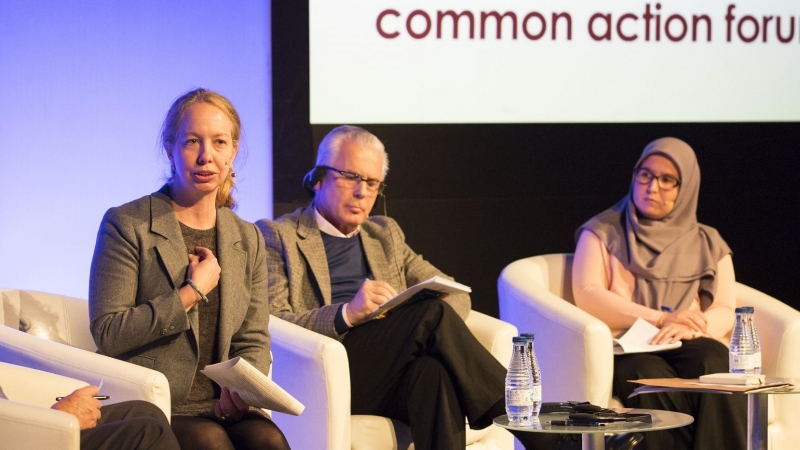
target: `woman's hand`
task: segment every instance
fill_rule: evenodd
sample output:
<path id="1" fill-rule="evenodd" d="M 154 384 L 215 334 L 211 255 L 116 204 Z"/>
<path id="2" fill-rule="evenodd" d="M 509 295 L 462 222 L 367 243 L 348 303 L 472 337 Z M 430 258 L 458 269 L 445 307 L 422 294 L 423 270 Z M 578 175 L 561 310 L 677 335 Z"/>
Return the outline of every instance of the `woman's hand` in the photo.
<path id="1" fill-rule="evenodd" d="M 215 406 L 215 415 L 219 420 L 231 422 L 240 420 L 249 409 L 249 405 L 242 400 L 236 392 L 231 392 L 228 388 L 222 387 L 220 398 Z"/>
<path id="2" fill-rule="evenodd" d="M 682 340 L 689 340 L 701 336 L 703 333 L 691 329 L 687 324 L 673 323 L 664 324 L 659 331 L 650 342 L 651 345 L 670 344 Z"/>
<path id="3" fill-rule="evenodd" d="M 221 270 L 217 259 L 209 249 L 197 246 L 195 249 L 196 254 L 188 254 L 189 266 L 187 270 L 187 279 L 191 280 L 197 288 L 207 295 L 212 290 L 216 287 L 219 281 Z M 203 298 L 191 286 L 185 285 L 179 289 L 179 295 L 183 304 L 184 308 L 187 312 L 197 303 Z"/>
<path id="4" fill-rule="evenodd" d="M 217 259 L 209 249 L 199 246 L 195 248 L 195 255 L 189 254 L 189 264 L 187 277 L 193 281 L 203 293 L 207 294 L 216 287 L 219 281 L 221 270 Z"/>
<path id="5" fill-rule="evenodd" d="M 708 321 L 704 314 L 698 310 L 687 310 L 689 309 L 666 313 L 665 314 L 660 326 L 663 327 L 669 324 L 678 324 L 687 326 L 693 331 L 700 333 L 706 333 Z"/>

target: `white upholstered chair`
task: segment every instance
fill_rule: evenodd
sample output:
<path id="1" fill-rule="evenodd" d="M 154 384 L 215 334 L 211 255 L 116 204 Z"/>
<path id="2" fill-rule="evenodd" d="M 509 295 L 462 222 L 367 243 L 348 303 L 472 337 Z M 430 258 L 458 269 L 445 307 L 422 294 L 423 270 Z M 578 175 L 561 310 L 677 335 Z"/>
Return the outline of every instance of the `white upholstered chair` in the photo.
<path id="1" fill-rule="evenodd" d="M 0 385 L 11 400 L 0 400 L 0 436 L 3 448 L 22 449 L 80 450 L 80 427 L 76 417 L 68 413 L 51 409 L 55 397 L 65 395 L 89 383 L 21 366 L 0 362 Z"/>
<path id="2" fill-rule="evenodd" d="M 270 317 L 270 330 L 274 358 L 273 379 L 305 404 L 306 408 L 302 415 L 298 417 L 277 414 L 273 417 L 293 447 L 324 450 L 371 450 L 394 449 L 405 450 L 413 447 L 409 428 L 404 424 L 384 417 L 350 414 L 350 381 L 347 355 L 343 345 L 338 341 L 274 317 Z M 506 367 L 510 360 L 511 352 L 511 338 L 517 335 L 517 329 L 513 326 L 473 310 L 466 321 L 468 327 L 482 344 Z M 505 430 L 493 425 L 481 431 L 467 430 L 467 448 L 471 450 L 512 449 L 514 445 L 513 436 Z"/>
<path id="3" fill-rule="evenodd" d="M 618 399 L 612 397 L 613 347 L 610 330 L 603 322 L 575 306 L 571 286 L 572 254 L 552 254 L 526 258 L 511 263 L 503 270 L 498 281 L 500 317 L 523 331 L 535 332 L 537 358 L 543 370 L 543 401 L 587 401 L 600 406 L 621 406 Z M 800 313 L 782 302 L 747 286 L 736 283 L 737 306 L 754 306 L 756 323 L 762 343 L 763 373 L 769 376 L 800 377 Z M 770 395 L 768 416 L 768 440 L 770 449 L 793 449 L 800 440 L 800 395 Z"/>
<path id="4" fill-rule="evenodd" d="M 129 400 L 145 400 L 157 405 L 170 418 L 170 394 L 168 381 L 160 372 L 95 353 L 97 349 L 89 331 L 88 304 L 86 300 L 59 295 L 27 290 L 0 289 L 0 362 L 31 368 L 77 380 L 85 385 L 103 380 L 102 394 L 111 396 L 109 404 Z M 51 448 L 46 446 L 8 448 Z"/>

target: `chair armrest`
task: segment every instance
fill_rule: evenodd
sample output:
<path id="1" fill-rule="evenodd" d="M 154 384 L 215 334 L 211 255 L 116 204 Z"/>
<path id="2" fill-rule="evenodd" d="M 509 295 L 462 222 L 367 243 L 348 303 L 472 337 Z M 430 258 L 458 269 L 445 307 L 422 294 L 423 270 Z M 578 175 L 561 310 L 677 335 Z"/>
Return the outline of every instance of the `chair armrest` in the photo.
<path id="1" fill-rule="evenodd" d="M 471 310 L 465 322 L 467 326 L 483 347 L 487 349 L 506 369 L 511 359 L 512 347 L 512 338 L 518 335 L 518 331 L 515 326 L 477 311 Z"/>
<path id="2" fill-rule="evenodd" d="M 8 399 L 40 407 L 49 408 L 56 402 L 56 397 L 67 396 L 75 390 L 87 386 L 86 382 L 72 378 L 10 363 L 0 362 L 0 385 Z"/>
<path id="3" fill-rule="evenodd" d="M 143 400 L 156 404 L 170 419 L 170 393 L 168 381 L 160 372 L 95 353 L 36 337 L 5 326 L 0 326 L 0 361 L 36 369 L 80 380 L 90 384 L 96 384 L 101 378 L 103 381 L 102 394 L 112 396 L 108 404 L 131 400 Z"/>
<path id="4" fill-rule="evenodd" d="M 271 349 L 274 356 L 272 372 L 272 379 L 305 405 L 305 411 L 298 417 L 274 413 L 273 418 L 294 448 L 339 450 L 350 450 L 351 440 L 351 396 L 348 358 L 343 345 L 338 341 L 301 327 L 274 316 L 270 316 L 269 329 L 271 337 Z"/>
<path id="5" fill-rule="evenodd" d="M 515 325 L 521 332 L 535 332 L 535 351 L 542 371 L 543 401 L 588 401 L 599 406 L 608 406 L 611 399 L 613 371 L 613 343 L 610 329 L 601 321 L 535 283 L 535 268 L 528 260 L 520 260 L 505 267 L 498 281 L 500 319 Z"/>
<path id="6" fill-rule="evenodd" d="M 7 400 L 0 400 L 0 434 L 2 438 L 3 448 L 16 449 L 26 449 L 79 450 L 80 446 L 80 427 L 76 417 L 68 413 L 43 407 Z"/>
<path id="7" fill-rule="evenodd" d="M 762 355 L 763 373 L 770 376 L 793 377 L 800 377 L 800 312 L 772 297 L 753 288 L 737 283 L 736 287 L 737 305 L 755 307 L 755 320 L 762 346 Z"/>

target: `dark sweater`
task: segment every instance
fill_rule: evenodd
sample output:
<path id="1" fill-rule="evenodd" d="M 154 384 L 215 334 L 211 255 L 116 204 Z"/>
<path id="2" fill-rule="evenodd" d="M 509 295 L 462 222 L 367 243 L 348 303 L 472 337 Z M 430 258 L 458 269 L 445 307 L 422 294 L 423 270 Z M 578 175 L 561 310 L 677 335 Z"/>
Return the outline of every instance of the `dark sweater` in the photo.
<path id="1" fill-rule="evenodd" d="M 372 278 L 365 256 L 360 237 L 343 238 L 329 235 L 323 232 L 321 233 L 326 253 L 331 283 L 332 303 L 347 303 L 352 300 L 366 279 Z M 348 330 L 342 316 L 341 307 L 335 321 L 336 332 L 340 334 Z"/>

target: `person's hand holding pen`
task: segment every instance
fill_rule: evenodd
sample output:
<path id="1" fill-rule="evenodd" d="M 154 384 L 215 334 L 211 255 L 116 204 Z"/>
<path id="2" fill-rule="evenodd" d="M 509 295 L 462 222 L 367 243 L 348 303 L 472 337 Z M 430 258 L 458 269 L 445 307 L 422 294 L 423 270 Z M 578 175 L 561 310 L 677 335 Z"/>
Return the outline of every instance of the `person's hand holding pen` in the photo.
<path id="1" fill-rule="evenodd" d="M 669 306 L 661 306 L 662 314 L 657 325 L 660 329 L 651 341 L 651 344 L 655 345 L 666 344 L 683 340 L 692 339 L 701 335 L 707 331 L 707 320 L 704 314 L 698 310 L 685 310 L 673 311 Z"/>
<path id="2" fill-rule="evenodd" d="M 85 387 L 78 389 L 55 403 L 51 408 L 72 414 L 78 419 L 81 430 L 92 428 L 96 425 L 101 416 L 100 408 L 101 404 L 98 398 L 99 387 L 90 385 Z"/>
<path id="3" fill-rule="evenodd" d="M 354 326 L 363 322 L 378 307 L 394 297 L 398 294 L 393 287 L 384 281 L 366 279 L 353 299 L 347 305 L 346 313 L 348 321 Z"/>

